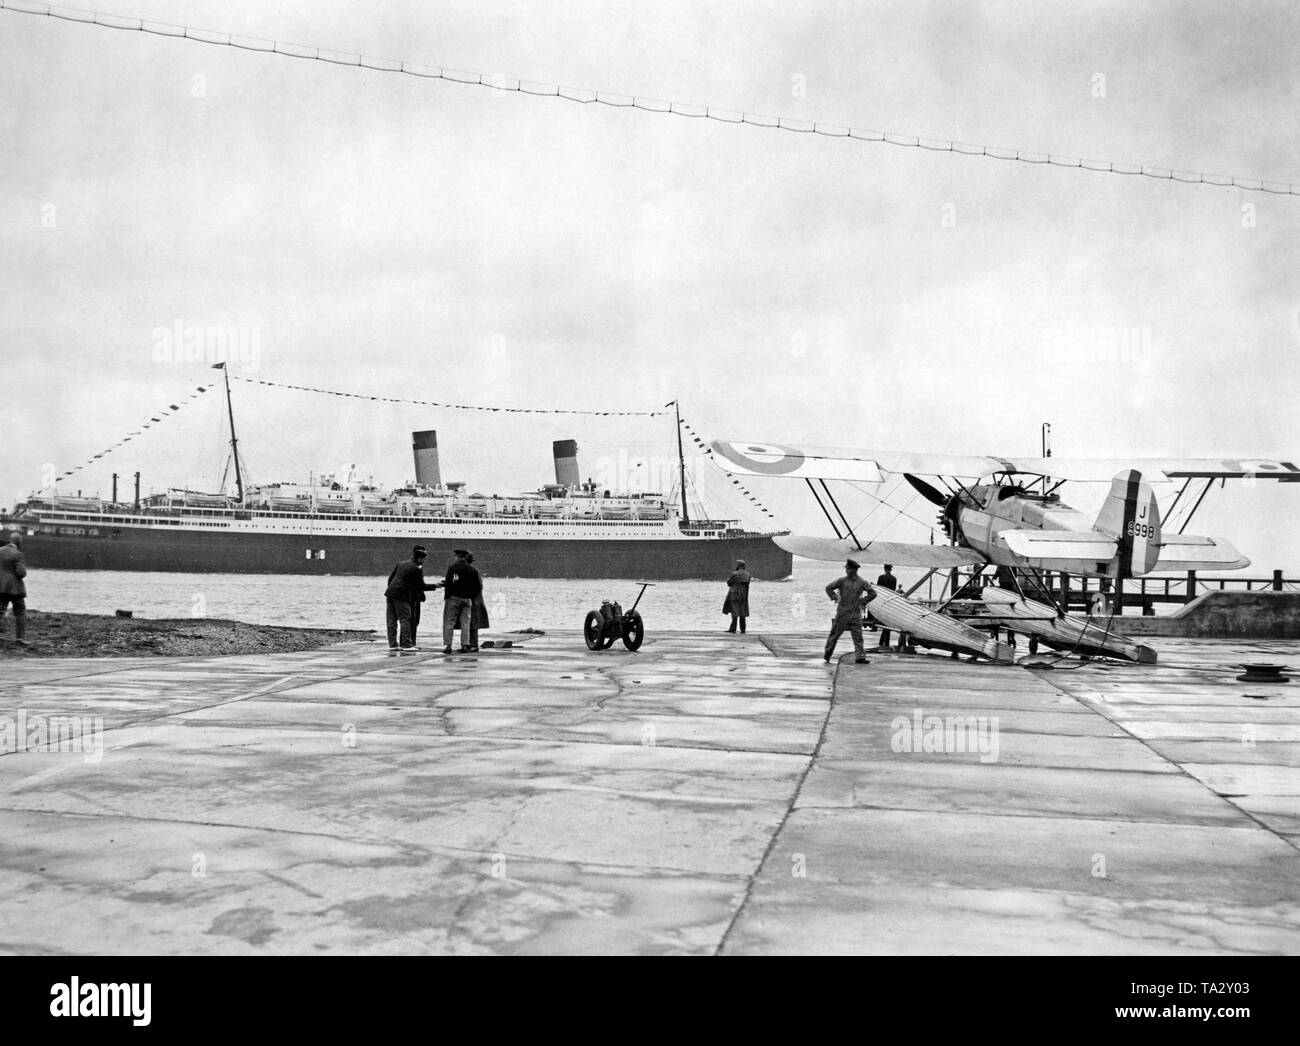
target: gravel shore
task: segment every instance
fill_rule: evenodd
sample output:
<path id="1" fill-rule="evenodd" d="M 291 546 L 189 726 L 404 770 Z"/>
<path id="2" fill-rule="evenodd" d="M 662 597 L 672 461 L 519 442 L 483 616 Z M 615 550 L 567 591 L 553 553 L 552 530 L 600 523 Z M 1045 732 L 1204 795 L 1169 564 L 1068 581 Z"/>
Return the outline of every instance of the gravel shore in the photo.
<path id="1" fill-rule="evenodd" d="M 6 615 L 0 635 L 0 658 L 167 656 L 210 656 L 302 651 L 320 648 L 340 641 L 373 638 L 372 630 L 317 629 L 256 625 L 235 621 L 194 618 L 162 619 L 120 618 L 116 616 L 28 611 L 25 648 L 14 641 L 12 619 Z"/>

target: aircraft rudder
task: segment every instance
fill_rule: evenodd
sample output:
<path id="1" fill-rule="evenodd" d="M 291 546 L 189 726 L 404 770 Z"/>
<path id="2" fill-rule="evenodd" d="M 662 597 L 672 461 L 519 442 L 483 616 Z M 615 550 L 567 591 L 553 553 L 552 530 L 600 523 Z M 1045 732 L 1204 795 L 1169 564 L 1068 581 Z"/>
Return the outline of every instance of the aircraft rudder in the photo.
<path id="1" fill-rule="evenodd" d="M 1162 541 L 1162 519 L 1158 503 L 1153 491 L 1146 485 L 1146 493 L 1149 510 L 1149 517 L 1148 522 L 1149 532 L 1146 543 L 1142 574 L 1148 573 L 1155 569 L 1159 558 Z"/>
<path id="2" fill-rule="evenodd" d="M 1159 556 L 1161 537 L 1161 521 L 1158 503 L 1149 483 L 1137 469 L 1125 469 L 1116 474 L 1112 481 L 1110 490 L 1095 523 L 1096 530 L 1115 539 L 1117 543 L 1117 577 L 1122 578 L 1145 575 L 1155 568 Z"/>

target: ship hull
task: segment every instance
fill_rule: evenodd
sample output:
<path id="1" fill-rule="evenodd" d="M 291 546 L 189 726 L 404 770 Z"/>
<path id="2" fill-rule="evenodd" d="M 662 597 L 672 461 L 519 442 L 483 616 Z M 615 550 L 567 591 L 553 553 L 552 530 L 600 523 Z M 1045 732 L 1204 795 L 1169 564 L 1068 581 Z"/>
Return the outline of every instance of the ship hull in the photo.
<path id="1" fill-rule="evenodd" d="M 308 533 L 232 533 L 134 528 L 59 528 L 63 531 L 82 529 L 82 534 L 41 531 L 27 534 L 23 549 L 29 570 L 54 569 L 260 574 L 386 576 L 397 562 L 410 557 L 413 544 L 424 544 L 433 567 L 447 561 L 454 548 L 469 548 L 483 574 L 494 577 L 581 579 L 707 580 L 727 577 L 737 559 L 745 559 L 749 573 L 759 580 L 784 580 L 792 574 L 792 557 L 766 535 L 728 535 L 711 538 L 571 539 L 452 538 L 422 535 L 416 527 L 399 537 Z M 13 521 L 22 529 L 31 521 Z"/>

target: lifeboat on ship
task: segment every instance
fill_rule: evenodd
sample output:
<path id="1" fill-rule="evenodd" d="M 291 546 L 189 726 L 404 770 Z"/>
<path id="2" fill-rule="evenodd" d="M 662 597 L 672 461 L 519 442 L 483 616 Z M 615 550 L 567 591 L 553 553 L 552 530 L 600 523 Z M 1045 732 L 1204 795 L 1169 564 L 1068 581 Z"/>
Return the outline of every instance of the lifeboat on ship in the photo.
<path id="1" fill-rule="evenodd" d="M 183 496 L 183 502 L 186 507 L 203 508 L 222 508 L 229 507 L 230 499 L 222 495 L 213 495 L 190 492 L 186 492 Z"/>
<path id="2" fill-rule="evenodd" d="M 448 514 L 448 500 L 440 498 L 412 497 L 401 500 L 399 508 L 400 513 L 406 515 L 433 516 L 443 516 Z"/>
<path id="3" fill-rule="evenodd" d="M 103 502 L 98 498 L 72 497 L 57 496 L 52 499 L 52 507 L 56 510 L 102 512 Z"/>

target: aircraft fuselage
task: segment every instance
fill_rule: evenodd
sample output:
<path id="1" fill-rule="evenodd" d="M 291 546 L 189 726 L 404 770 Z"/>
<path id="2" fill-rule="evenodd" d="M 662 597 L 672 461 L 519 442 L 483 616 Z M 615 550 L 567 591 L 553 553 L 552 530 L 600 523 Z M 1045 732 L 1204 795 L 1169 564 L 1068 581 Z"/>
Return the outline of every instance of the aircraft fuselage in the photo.
<path id="1" fill-rule="evenodd" d="M 1030 529 L 1053 531 L 1092 532 L 1093 521 L 1077 510 L 1063 503 L 1057 495 L 1037 495 L 1019 488 L 989 484 L 978 484 L 959 496 L 957 515 L 959 543 L 971 548 L 987 558 L 992 565 L 1025 568 L 1035 566 L 1034 562 L 1011 551 L 1002 536 L 1007 531 Z M 1114 576 L 1108 564 L 1091 559 L 1077 559 L 1072 566 L 1052 566 L 1069 572 L 1099 576 Z"/>

